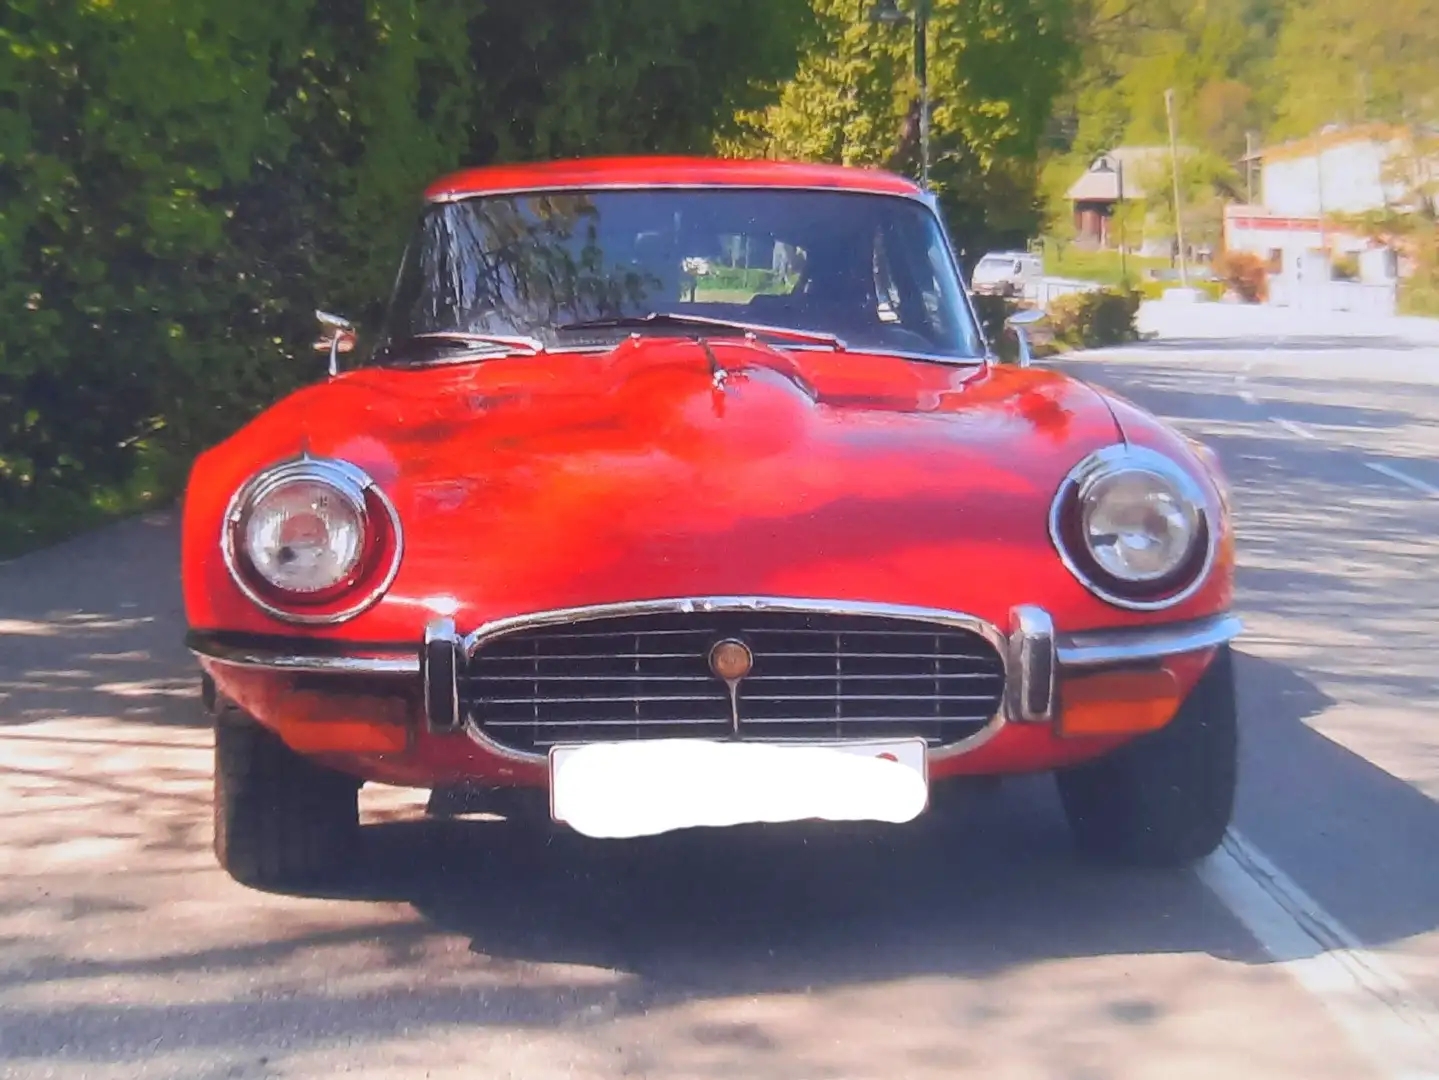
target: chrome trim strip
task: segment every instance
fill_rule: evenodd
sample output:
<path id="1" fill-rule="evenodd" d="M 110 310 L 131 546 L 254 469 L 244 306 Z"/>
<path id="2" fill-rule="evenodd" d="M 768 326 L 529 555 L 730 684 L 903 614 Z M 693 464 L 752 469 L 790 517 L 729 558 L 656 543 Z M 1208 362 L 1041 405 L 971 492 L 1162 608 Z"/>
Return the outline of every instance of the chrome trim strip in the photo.
<path id="1" fill-rule="evenodd" d="M 1049 535 L 1062 563 L 1083 587 L 1100 599 L 1116 607 L 1136 611 L 1158 611 L 1170 608 L 1193 596 L 1207 581 L 1217 557 L 1221 516 L 1193 476 L 1166 455 L 1147 448 L 1119 443 L 1098 450 L 1088 455 L 1071 470 L 1060 485 L 1051 503 L 1048 523 Z M 1157 600 L 1132 599 L 1117 595 L 1087 575 L 1076 562 L 1064 542 L 1061 529 L 1063 512 L 1071 494 L 1082 497 L 1084 489 L 1100 477 L 1128 467 L 1152 472 L 1174 483 L 1183 495 L 1194 503 L 1205 525 L 1207 544 L 1202 564 L 1192 581 L 1182 590 Z"/>
<path id="2" fill-rule="evenodd" d="M 1226 613 L 1194 621 L 1157 626 L 1081 632 L 1058 635 L 1057 656 L 1062 668 L 1082 668 L 1159 660 L 1169 656 L 1211 648 L 1230 642 L 1243 631 L 1242 619 L 1232 614 Z"/>
<path id="3" fill-rule="evenodd" d="M 403 531 L 395 505 L 370 476 L 357 466 L 339 459 L 315 458 L 306 455 L 264 468 L 239 487 L 229 502 L 222 522 L 220 543 L 223 561 L 234 584 L 256 607 L 277 620 L 298 625 L 334 625 L 351 619 L 373 606 L 390 587 L 399 571 L 404 549 Z M 354 503 L 362 521 L 367 529 L 369 516 L 365 500 L 365 493 L 373 493 L 388 517 L 394 539 L 394 549 L 389 565 L 370 588 L 347 607 L 339 611 L 315 614 L 281 608 L 268 601 L 248 583 L 240 569 L 234 534 L 246 507 L 269 488 L 298 479 L 312 479 L 328 484 Z"/>
<path id="4" fill-rule="evenodd" d="M 269 648 L 264 646 L 232 645 L 218 640 L 210 633 L 192 632 L 186 636 L 186 647 L 196 655 L 224 665 L 289 673 L 404 676 L 415 676 L 421 674 L 418 651 L 377 649 L 367 654 L 333 655 L 300 653 L 293 648 Z"/>
<path id="5" fill-rule="evenodd" d="M 846 351 L 849 355 L 863 357 L 878 357 L 939 364 L 954 367 L 984 367 L 990 363 L 990 358 L 986 356 L 956 356 L 847 345 Z M 820 346 L 799 342 L 790 343 L 780 342 L 773 346 L 790 352 L 803 351 L 832 351 L 826 346 Z"/>
<path id="6" fill-rule="evenodd" d="M 465 657 L 470 659 L 483 643 L 520 631 L 540 627 L 566 625 L 614 616 L 734 611 L 764 611 L 842 615 L 856 615 L 925 621 L 978 634 L 995 648 L 1005 672 L 1006 688 L 1011 677 L 1007 638 L 991 623 L 970 614 L 932 608 L 861 601 L 749 596 L 714 596 L 634 601 L 543 611 L 497 619 L 482 625 L 463 640 Z M 1001 730 L 1008 718 L 1002 695 L 1000 707 L 984 728 L 960 742 L 928 750 L 929 760 L 939 760 L 969 752 L 985 744 Z M 547 753 L 528 753 L 508 748 L 489 738 L 470 716 L 464 718 L 464 731 L 486 751 L 511 761 L 533 764 L 547 762 Z"/>
<path id="7" fill-rule="evenodd" d="M 1035 606 L 1022 606 L 1014 609 L 1012 616 L 1013 628 L 1009 640 L 1010 669 L 1015 675 L 1007 684 L 1009 709 L 1011 720 L 1026 723 L 1043 723 L 1052 719 L 1055 696 L 1056 667 L 1055 660 L 1055 630 L 1052 618 L 1045 609 Z"/>

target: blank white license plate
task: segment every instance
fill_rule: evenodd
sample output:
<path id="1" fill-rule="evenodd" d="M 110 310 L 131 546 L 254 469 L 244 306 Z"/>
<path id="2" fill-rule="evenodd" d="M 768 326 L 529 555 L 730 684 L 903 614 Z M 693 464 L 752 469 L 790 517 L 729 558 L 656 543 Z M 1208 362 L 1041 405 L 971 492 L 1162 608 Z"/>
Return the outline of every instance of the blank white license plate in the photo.
<path id="1" fill-rule="evenodd" d="M 772 744 L 681 739 L 553 746 L 549 755 L 552 818 L 590 837 L 620 838 L 654 835 L 682 828 L 810 820 L 906 822 L 918 816 L 928 804 L 926 742 L 916 739 Z"/>

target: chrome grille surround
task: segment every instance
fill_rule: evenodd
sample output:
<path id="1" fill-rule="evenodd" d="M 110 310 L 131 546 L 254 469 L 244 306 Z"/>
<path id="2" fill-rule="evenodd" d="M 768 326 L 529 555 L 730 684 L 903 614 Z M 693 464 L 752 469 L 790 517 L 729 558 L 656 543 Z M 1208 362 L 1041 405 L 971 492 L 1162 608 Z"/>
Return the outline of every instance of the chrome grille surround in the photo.
<path id="1" fill-rule="evenodd" d="M 518 650 L 526 631 L 553 629 L 552 641 L 572 626 L 574 635 L 593 633 L 635 637 L 635 631 L 606 630 L 593 624 L 618 620 L 692 636 L 671 653 L 613 649 L 552 657 L 556 665 L 572 664 L 585 655 L 609 662 L 634 656 L 639 690 L 588 699 L 596 704 L 632 708 L 632 715 L 609 724 L 634 732 L 656 713 L 645 713 L 648 704 L 663 711 L 670 724 L 653 721 L 659 735 L 730 738 L 738 733 L 768 741 L 886 737 L 876 726 L 888 722 L 897 727 L 892 738 L 912 737 L 915 722 L 947 723 L 971 728 L 952 741 L 931 741 L 931 759 L 972 751 L 993 737 L 1004 724 L 1009 659 L 1006 636 L 984 619 L 948 610 L 856 601 L 744 596 L 716 596 L 638 601 L 554 610 L 494 620 L 463 639 L 464 672 L 460 678 L 465 730 L 474 741 L 496 755 L 522 762 L 545 761 L 547 745 L 508 746 L 500 732 L 535 725 L 540 681 L 561 684 L 564 676 L 583 681 L 587 676 L 560 667 L 535 679 L 542 657 Z M 926 715 L 887 718 L 879 706 L 895 701 L 893 693 L 863 694 L 864 681 L 893 686 L 896 677 L 916 672 L 790 670 L 769 675 L 774 689 L 806 680 L 860 684 L 857 690 L 802 698 L 790 693 L 764 695 L 765 634 L 816 634 L 834 643 L 807 656 L 787 651 L 779 659 L 842 664 L 847 651 L 836 635 L 910 635 L 935 642 L 925 653 L 879 652 L 874 662 L 923 660 L 934 667 L 918 681 L 935 689 L 909 703 L 927 708 Z M 756 669 L 740 689 L 737 705 L 725 685 L 708 671 L 706 653 L 715 632 L 750 625 L 745 634 L 756 645 Z M 838 710 L 832 721 L 812 715 L 785 718 L 783 711 L 795 702 Z M 955 701 L 982 711 L 972 716 L 945 716 L 940 701 Z M 531 692 L 479 693 L 478 686 L 516 686 L 531 681 Z M 584 723 L 577 714 L 574 725 L 590 740 L 603 724 Z M 550 706 L 584 705 L 584 696 L 546 700 Z M 663 625 L 688 616 L 696 617 L 693 629 Z M 811 628 L 794 624 L 805 619 L 839 621 Z M 502 710 L 532 709 L 530 722 Z M 508 673 L 494 667 L 507 661 L 514 665 Z M 876 712 L 864 716 L 866 698 Z M 920 623 L 936 627 L 932 635 Z M 969 682 L 972 693 L 959 690 Z"/>

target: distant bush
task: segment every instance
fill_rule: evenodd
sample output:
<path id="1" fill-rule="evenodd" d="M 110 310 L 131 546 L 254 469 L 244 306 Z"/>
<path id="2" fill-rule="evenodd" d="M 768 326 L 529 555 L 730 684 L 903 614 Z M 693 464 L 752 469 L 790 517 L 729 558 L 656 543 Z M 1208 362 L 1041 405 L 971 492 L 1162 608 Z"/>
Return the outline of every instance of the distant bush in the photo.
<path id="1" fill-rule="evenodd" d="M 1096 348 L 1136 341 L 1139 337 L 1136 321 L 1139 306 L 1143 298 L 1138 291 L 1105 289 L 1063 296 L 1052 302 L 1049 308 L 1049 323 L 1056 341 L 1073 348 Z"/>
<path id="2" fill-rule="evenodd" d="M 1232 251 L 1222 254 L 1216 262 L 1216 272 L 1226 287 L 1244 303 L 1260 303 L 1268 298 L 1268 274 L 1265 262 L 1260 256 L 1252 253 Z"/>
<path id="3" fill-rule="evenodd" d="M 1431 229 L 1418 235 L 1413 246 L 1413 268 L 1409 276 L 1400 282 L 1398 299 L 1400 313 L 1410 315 L 1439 316 L 1439 229 Z"/>

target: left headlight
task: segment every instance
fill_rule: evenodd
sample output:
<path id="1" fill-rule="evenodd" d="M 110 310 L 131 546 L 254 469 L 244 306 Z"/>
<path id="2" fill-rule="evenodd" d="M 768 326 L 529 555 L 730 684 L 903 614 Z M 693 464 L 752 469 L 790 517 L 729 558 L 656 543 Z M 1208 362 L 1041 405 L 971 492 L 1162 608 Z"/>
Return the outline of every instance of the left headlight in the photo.
<path id="1" fill-rule="evenodd" d="M 401 539 L 398 517 L 387 498 L 364 472 L 349 463 L 330 459 L 302 458 L 265 470 L 250 480 L 235 496 L 226 517 L 221 544 L 227 566 L 237 585 L 256 605 L 277 618 L 294 623 L 337 623 L 353 617 L 374 603 L 393 580 L 399 564 Z"/>
<path id="2" fill-rule="evenodd" d="M 1192 476 L 1168 457 L 1140 447 L 1114 446 L 1089 456 L 1067 477 L 1056 496 L 1051 513 L 1051 535 L 1064 562 L 1087 589 L 1114 605 L 1137 610 L 1154 610 L 1181 602 L 1201 586 L 1214 555 L 1214 524 L 1208 498 Z"/>

